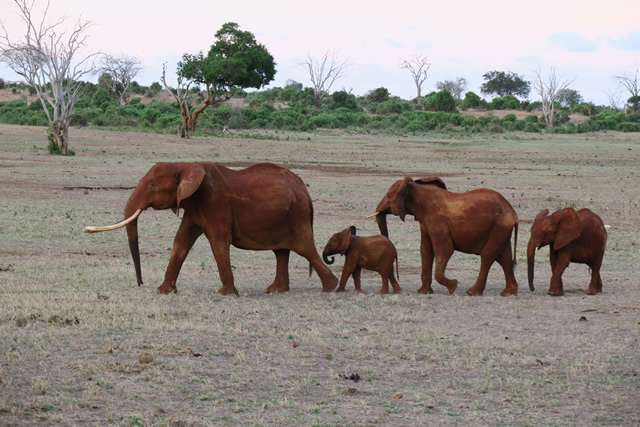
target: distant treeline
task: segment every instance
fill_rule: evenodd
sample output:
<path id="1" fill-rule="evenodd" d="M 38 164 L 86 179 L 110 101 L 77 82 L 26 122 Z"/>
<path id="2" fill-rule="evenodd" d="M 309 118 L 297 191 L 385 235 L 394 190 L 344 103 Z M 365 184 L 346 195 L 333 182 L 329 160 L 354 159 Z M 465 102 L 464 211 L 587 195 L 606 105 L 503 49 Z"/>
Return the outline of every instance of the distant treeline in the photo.
<path id="1" fill-rule="evenodd" d="M 237 90 L 230 102 L 207 108 L 198 118 L 195 134 L 206 135 L 218 134 L 222 129 L 235 130 L 266 129 L 296 131 L 312 131 L 319 128 L 342 129 L 366 133 L 419 134 L 431 132 L 498 133 L 509 131 L 540 132 L 547 130 L 537 102 L 522 102 L 510 95 L 499 97 L 487 102 L 472 92 L 467 92 L 463 99 L 455 99 L 445 90 L 431 93 L 423 97 L 421 106 L 415 100 L 406 100 L 390 95 L 386 88 L 376 88 L 363 97 L 343 91 L 335 92 L 318 101 L 312 88 L 304 88 L 300 83 L 283 88 L 275 88 L 249 93 Z M 161 87 L 156 83 L 147 88 L 134 83 L 132 87 L 133 96 L 125 105 L 121 105 L 102 87 L 88 82 L 75 106 L 71 126 L 146 131 L 162 133 L 175 133 L 182 123 L 178 103 L 154 99 L 145 104 L 138 95 L 154 97 L 160 93 Z M 556 106 L 553 133 L 580 133 L 605 130 L 640 132 L 640 112 L 627 113 L 584 102 L 570 106 Z M 11 89 L 25 94 L 22 99 L 0 102 L 0 123 L 42 126 L 48 125 L 41 103 L 37 100 L 27 105 L 26 98 L 27 87 L 13 84 Z M 475 117 L 458 113 L 469 109 L 499 110 L 512 109 L 530 112 L 524 119 L 519 119 L 512 113 L 500 118 L 490 113 Z M 573 112 L 587 116 L 586 120 L 576 123 L 568 119 Z M 198 94 L 194 92 L 194 104 Z"/>

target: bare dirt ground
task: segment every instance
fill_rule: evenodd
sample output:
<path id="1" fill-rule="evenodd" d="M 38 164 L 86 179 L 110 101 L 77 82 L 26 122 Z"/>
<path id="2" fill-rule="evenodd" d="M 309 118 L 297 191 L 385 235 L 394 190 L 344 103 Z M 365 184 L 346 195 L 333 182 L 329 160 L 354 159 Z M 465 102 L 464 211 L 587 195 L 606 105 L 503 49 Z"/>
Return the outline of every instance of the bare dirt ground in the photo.
<path id="1" fill-rule="evenodd" d="M 323 132 L 312 134 L 276 133 L 269 139 L 244 139 L 239 137 L 179 139 L 173 136 L 71 129 L 74 158 L 46 155 L 46 132 L 41 128 L 0 125 L 0 425 L 50 424 L 185 425 L 455 425 L 638 425 L 640 421 L 640 282 L 638 275 L 640 260 L 640 136 L 632 134 L 603 133 L 572 136 L 509 134 L 461 140 L 439 135 L 390 137 Z M 479 257 L 456 253 L 449 264 L 448 275 L 461 281 L 458 290 L 451 296 L 436 282 L 432 297 L 415 294 L 420 285 L 419 233 L 416 221 L 389 217 L 390 236 L 399 251 L 401 295 L 377 295 L 379 277 L 363 272 L 363 294 L 354 293 L 351 280 L 345 293 L 323 293 L 317 276 L 308 277 L 306 260 L 291 255 L 291 292 L 274 296 L 263 293 L 276 272 L 273 253 L 232 250 L 232 263 L 240 298 L 219 296 L 216 266 L 205 238 L 198 240 L 182 268 L 176 295 L 156 295 L 155 288 L 161 283 L 179 220 L 168 211 L 145 211 L 139 220 L 144 285 L 137 288 L 124 230 L 92 235 L 82 233 L 86 225 L 107 225 L 121 219 L 125 201 L 140 177 L 156 162 L 207 159 L 238 168 L 260 161 L 271 161 L 289 168 L 303 178 L 314 201 L 316 245 L 320 251 L 332 233 L 354 224 L 361 235 L 378 234 L 376 223 L 366 218 L 395 179 L 439 174 L 453 192 L 488 186 L 500 192 L 512 203 L 520 218 L 516 274 L 520 287 L 518 297 L 500 298 L 505 279 L 497 265 L 492 269 L 484 297 L 466 297 L 463 291 L 474 283 L 479 267 Z M 584 265 L 572 265 L 564 274 L 566 296 L 557 298 L 545 295 L 550 277 L 547 248 L 536 257 L 536 291 L 527 288 L 525 249 L 531 222 L 541 208 L 589 207 L 611 225 L 603 269 L 604 294 L 585 296 L 590 272 Z M 331 268 L 339 276 L 342 257 Z"/>

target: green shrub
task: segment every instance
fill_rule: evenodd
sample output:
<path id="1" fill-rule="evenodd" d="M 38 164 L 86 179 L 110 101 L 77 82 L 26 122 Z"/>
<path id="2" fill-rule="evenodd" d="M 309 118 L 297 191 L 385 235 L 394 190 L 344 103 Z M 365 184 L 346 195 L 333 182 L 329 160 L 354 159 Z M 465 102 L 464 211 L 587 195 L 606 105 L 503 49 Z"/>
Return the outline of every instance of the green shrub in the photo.
<path id="1" fill-rule="evenodd" d="M 390 96 L 389 90 L 383 87 L 381 87 L 371 91 L 367 96 L 367 100 L 371 103 L 376 102 L 380 103 L 388 100 Z"/>
<path id="2" fill-rule="evenodd" d="M 498 97 L 494 98 L 491 102 L 491 108 L 500 110 L 505 109 L 520 109 L 520 102 L 515 96 L 511 95 L 504 95 L 506 96 Z"/>
<path id="3" fill-rule="evenodd" d="M 465 94 L 465 98 L 462 102 L 461 107 L 464 110 L 471 108 L 476 108 L 480 107 L 483 101 L 482 98 L 473 92 L 470 91 Z"/>
<path id="4" fill-rule="evenodd" d="M 512 123 L 517 121 L 517 118 L 515 114 L 508 114 L 503 117 L 502 116 L 501 122 L 502 120 L 503 124 L 508 122 L 512 122 Z"/>

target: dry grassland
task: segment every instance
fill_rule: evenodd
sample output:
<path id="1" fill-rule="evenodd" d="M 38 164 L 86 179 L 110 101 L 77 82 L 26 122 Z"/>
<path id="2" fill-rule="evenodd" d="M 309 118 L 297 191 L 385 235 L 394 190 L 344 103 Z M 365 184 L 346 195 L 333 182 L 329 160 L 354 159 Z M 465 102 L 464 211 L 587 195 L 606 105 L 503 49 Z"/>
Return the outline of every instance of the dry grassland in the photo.
<path id="1" fill-rule="evenodd" d="M 235 425 L 638 425 L 640 421 L 640 216 L 640 137 L 632 134 L 593 134 L 573 136 L 506 135 L 453 139 L 444 136 L 394 137 L 336 134 L 276 134 L 280 140 L 260 140 L 240 137 L 179 139 L 171 136 L 72 129 L 74 156 L 66 158 L 47 155 L 45 129 L 1 125 L 0 134 L 0 424 Z M 474 283 L 479 266 L 478 257 L 456 253 L 449 264 L 449 276 L 461 280 L 455 296 L 446 295 L 445 288 L 434 283 L 434 296 L 417 295 L 420 280 L 419 237 L 417 222 L 389 217 L 390 236 L 399 251 L 401 295 L 379 295 L 379 276 L 363 272 L 363 294 L 354 294 L 351 280 L 344 294 L 323 294 L 317 276 L 308 277 L 306 260 L 291 256 L 291 292 L 277 295 L 263 294 L 276 271 L 272 252 L 231 251 L 239 298 L 218 296 L 217 269 L 205 238 L 199 240 L 184 264 L 175 295 L 157 295 L 179 220 L 168 211 L 145 211 L 139 220 L 144 285 L 137 288 L 124 230 L 92 235 L 82 233 L 85 225 L 105 225 L 120 220 L 128 193 L 154 162 L 209 159 L 235 168 L 267 160 L 289 167 L 303 178 L 314 201 L 316 245 L 320 251 L 331 234 L 353 224 L 362 236 L 378 233 L 375 222 L 366 219 L 391 183 L 405 176 L 440 175 L 453 192 L 486 186 L 502 193 L 514 206 L 521 220 L 518 248 L 519 297 L 499 297 L 505 281 L 498 265 L 492 269 L 484 297 L 466 297 L 463 291 Z M 591 208 L 611 226 L 603 268 L 604 294 L 587 297 L 588 268 L 573 264 L 564 275 L 566 297 L 556 298 L 545 295 L 550 277 L 547 248 L 540 251 L 536 260 L 536 292 L 527 288 L 525 248 L 532 219 L 543 207 L 552 210 L 567 206 Z M 342 257 L 331 268 L 339 276 Z"/>

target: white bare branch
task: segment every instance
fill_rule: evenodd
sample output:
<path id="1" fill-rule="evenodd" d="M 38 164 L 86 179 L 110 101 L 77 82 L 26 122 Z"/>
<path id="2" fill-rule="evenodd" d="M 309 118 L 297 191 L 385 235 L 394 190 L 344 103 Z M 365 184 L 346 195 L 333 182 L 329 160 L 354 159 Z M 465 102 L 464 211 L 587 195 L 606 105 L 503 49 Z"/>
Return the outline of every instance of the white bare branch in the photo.
<path id="1" fill-rule="evenodd" d="M 21 19 L 26 25 L 24 39 L 17 41 L 11 39 L 3 23 L 1 23 L 3 33 L 0 37 L 0 60 L 8 65 L 14 72 L 23 77 L 28 85 L 34 88 L 49 121 L 49 131 L 54 137 L 62 154 L 68 154 L 68 130 L 73 108 L 83 84 L 80 78 L 95 71 L 95 58 L 98 53 L 89 54 L 79 60 L 75 59 L 79 51 L 86 46 L 87 37 L 86 32 L 92 23 L 79 21 L 70 32 L 62 27 L 67 17 L 63 17 L 52 23 L 48 23 L 47 16 L 50 4 L 48 0 L 43 15 L 38 23 L 32 13 L 35 0 L 14 0 L 19 10 Z"/>
<path id="2" fill-rule="evenodd" d="M 117 57 L 110 55 L 105 55 L 102 60 L 100 70 L 104 73 L 108 73 L 110 77 L 105 83 L 107 83 L 112 94 L 116 95 L 121 105 L 125 104 L 128 100 L 129 96 L 129 89 L 132 81 L 140 72 L 143 68 L 140 61 L 137 58 L 125 56 Z"/>
<path id="3" fill-rule="evenodd" d="M 624 89 L 630 94 L 629 101 L 633 105 L 633 109 L 638 112 L 640 101 L 640 84 L 639 79 L 640 67 L 636 66 L 635 70 L 631 73 L 626 73 L 619 75 L 614 76 L 614 79 L 617 83 L 619 87 Z"/>
<path id="4" fill-rule="evenodd" d="M 307 60 L 303 61 L 301 65 L 305 65 L 308 69 L 314 90 L 314 95 L 320 105 L 324 97 L 329 92 L 335 81 L 344 76 L 345 69 L 348 65 L 348 61 L 340 61 L 334 52 L 327 50 L 320 61 L 316 60 L 309 55 L 307 56 Z"/>
<path id="5" fill-rule="evenodd" d="M 422 87 L 427 78 L 429 69 L 431 65 L 426 55 L 420 55 L 416 52 L 411 59 L 401 61 L 400 68 L 408 70 L 411 74 L 417 89 L 417 101 L 418 105 L 422 105 Z"/>
<path id="6" fill-rule="evenodd" d="M 542 109 L 546 124 L 548 129 L 552 129 L 556 102 L 561 93 L 571 85 L 575 80 L 575 78 L 563 80 L 560 80 L 556 75 L 555 67 L 551 67 L 545 80 L 542 73 L 539 69 L 534 71 L 535 77 L 532 83 L 533 83 L 534 91 L 541 97 Z"/>

